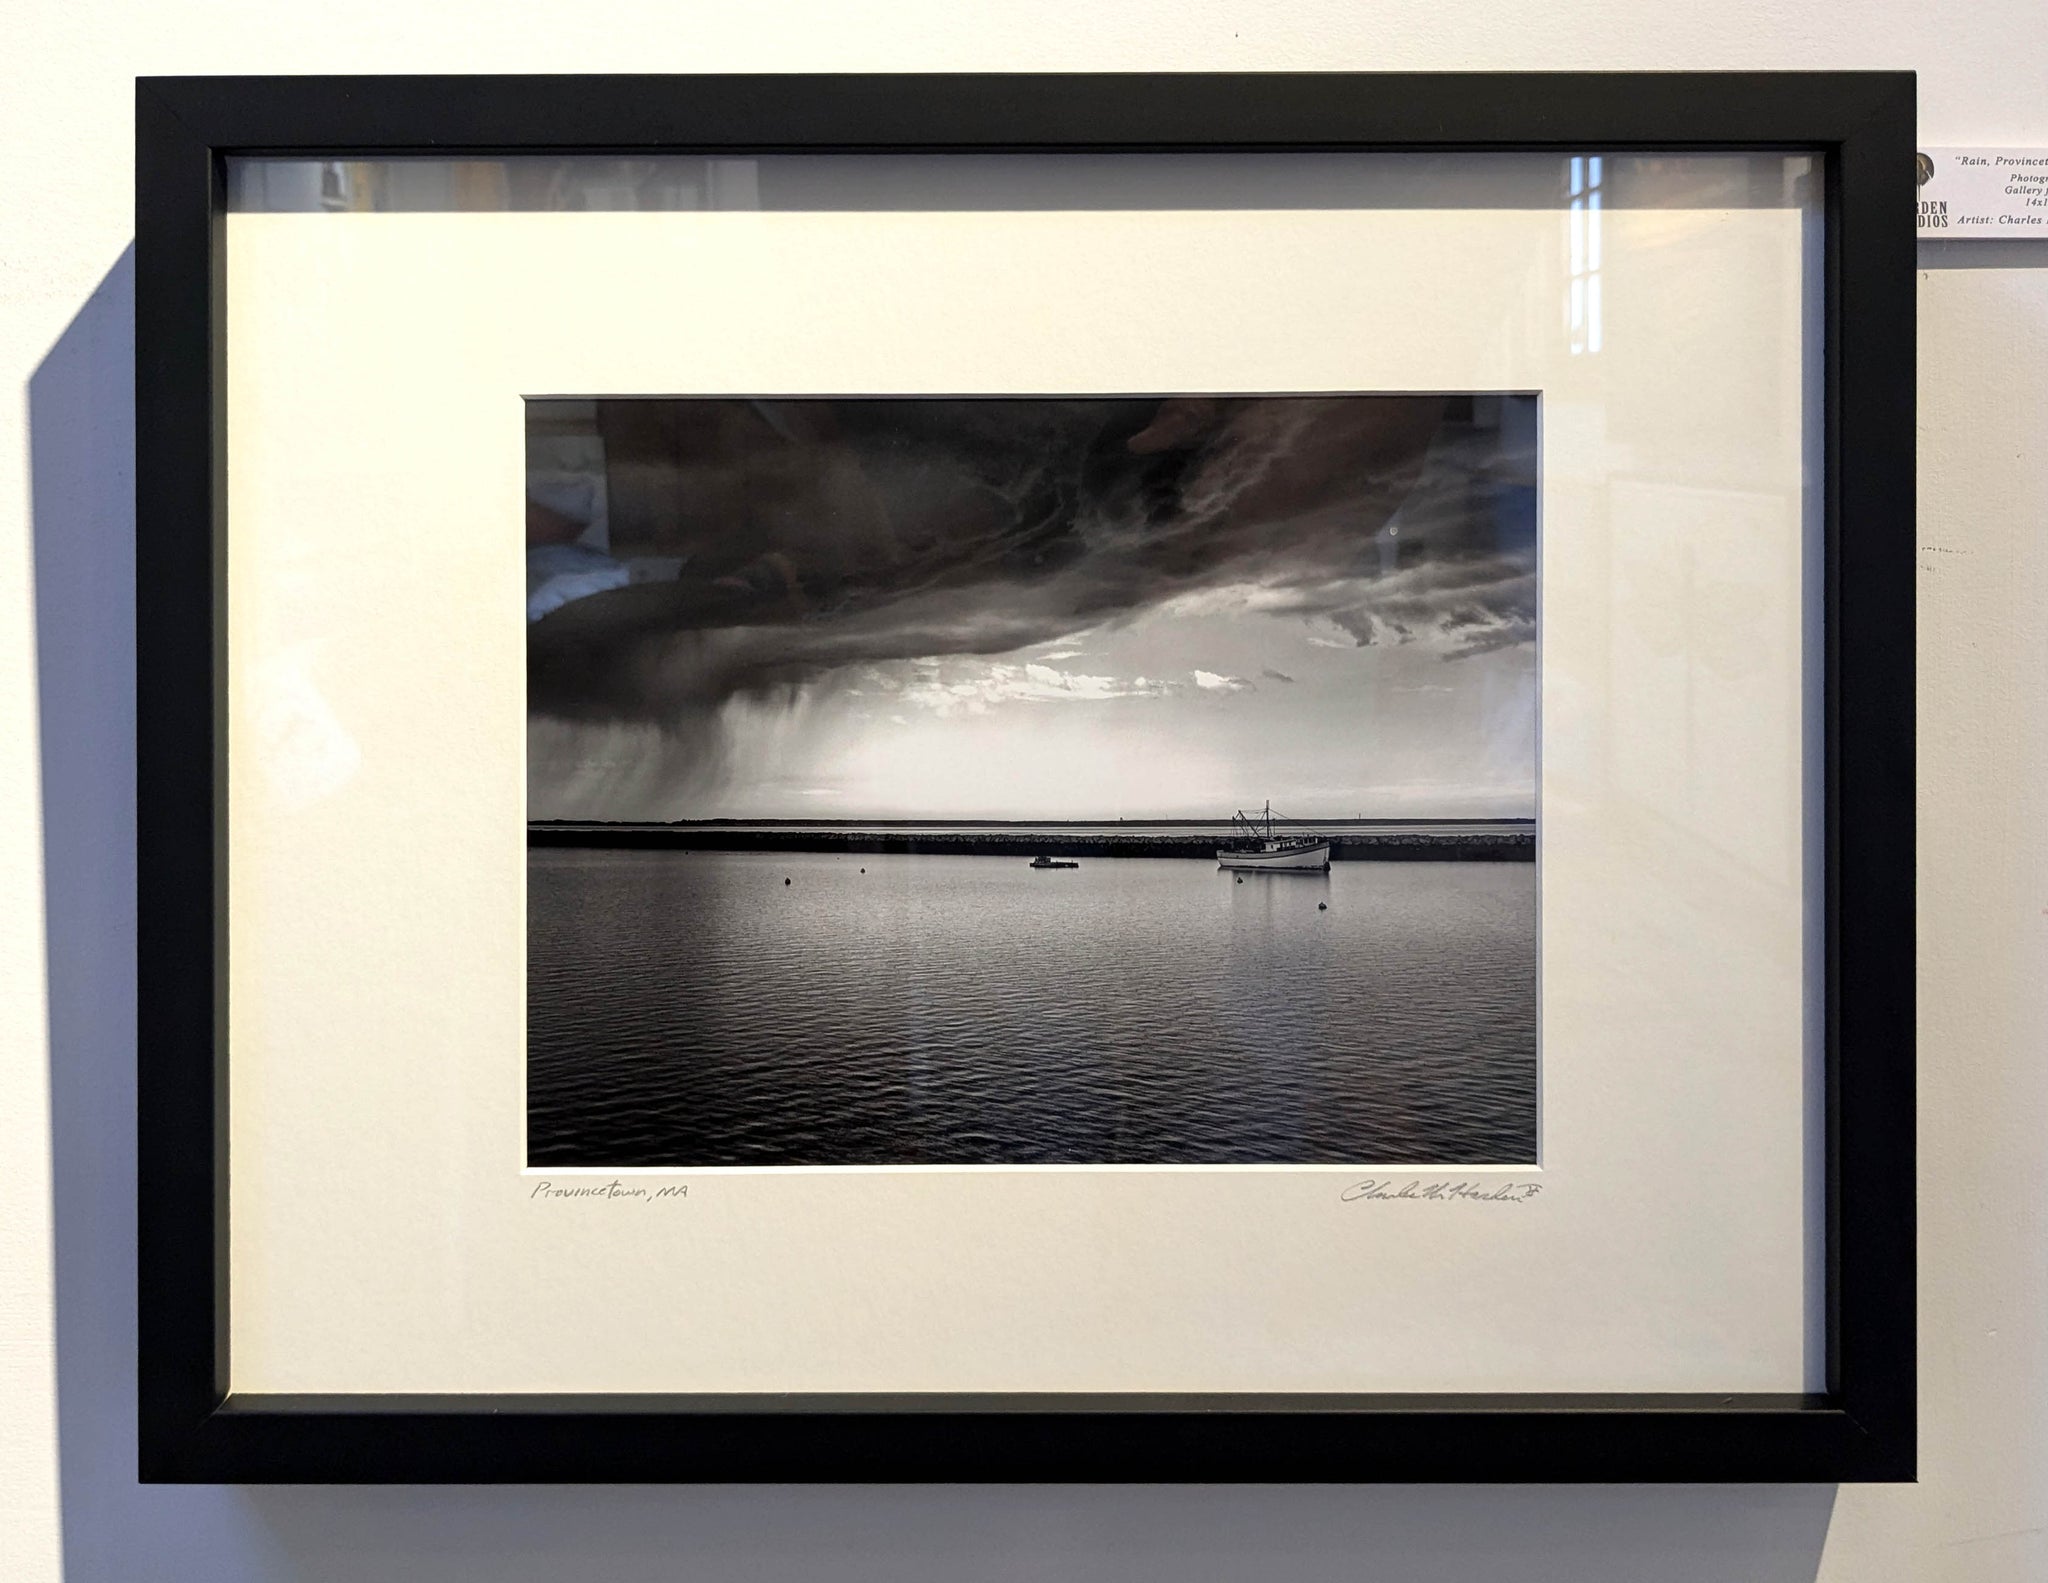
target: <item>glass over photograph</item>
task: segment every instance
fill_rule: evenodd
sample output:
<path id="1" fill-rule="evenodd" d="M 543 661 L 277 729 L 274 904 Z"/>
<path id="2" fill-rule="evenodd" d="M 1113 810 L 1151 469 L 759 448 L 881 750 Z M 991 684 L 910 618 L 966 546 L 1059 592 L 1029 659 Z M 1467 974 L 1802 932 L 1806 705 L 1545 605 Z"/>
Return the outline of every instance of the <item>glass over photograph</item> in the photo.
<path id="1" fill-rule="evenodd" d="M 1527 394 L 1457 393 L 1102 397 L 533 399 L 527 402 L 527 1161 L 551 1167 L 1528 1164 L 1537 1158 L 1538 399 Z"/>

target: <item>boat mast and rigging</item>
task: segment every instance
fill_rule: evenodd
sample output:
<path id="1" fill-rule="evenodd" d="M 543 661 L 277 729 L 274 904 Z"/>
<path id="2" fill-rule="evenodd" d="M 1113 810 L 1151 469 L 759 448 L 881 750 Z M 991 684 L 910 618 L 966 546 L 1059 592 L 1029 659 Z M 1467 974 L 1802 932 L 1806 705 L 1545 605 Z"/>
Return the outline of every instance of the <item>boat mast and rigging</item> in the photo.
<path id="1" fill-rule="evenodd" d="M 1219 848 L 1217 854 L 1218 868 L 1250 871 L 1326 873 L 1329 869 L 1331 844 L 1328 838 L 1307 830 L 1282 834 L 1275 827 L 1288 821 L 1274 814 L 1268 799 L 1262 814 L 1246 814 L 1242 809 L 1233 816 L 1232 825 L 1237 837 L 1236 845 Z"/>

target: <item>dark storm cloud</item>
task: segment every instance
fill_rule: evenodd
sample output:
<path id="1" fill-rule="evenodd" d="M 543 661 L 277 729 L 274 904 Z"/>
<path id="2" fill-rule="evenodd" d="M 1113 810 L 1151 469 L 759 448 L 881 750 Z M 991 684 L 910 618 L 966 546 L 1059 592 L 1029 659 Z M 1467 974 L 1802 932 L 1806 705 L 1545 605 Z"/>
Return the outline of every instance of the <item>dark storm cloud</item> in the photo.
<path id="1" fill-rule="evenodd" d="M 1489 556 L 1426 561 L 1373 581 L 1343 608 L 1330 612 L 1330 618 L 1364 644 L 1409 642 L 1425 636 L 1441 641 L 1447 658 L 1459 658 L 1534 640 L 1536 615 L 1536 578 L 1533 565 L 1507 553 Z"/>
<path id="2" fill-rule="evenodd" d="M 1326 619 L 1359 643 L 1432 642 L 1454 657 L 1528 641 L 1535 622 L 1533 510 L 1503 509 L 1503 498 L 1528 484 L 1532 458 L 1504 456 L 1497 431 L 1473 429 L 1432 396 L 1141 400 L 636 401 L 598 404 L 610 483 L 612 556 L 658 577 L 573 598 L 529 626 L 529 708 L 569 722 L 651 725 L 693 739 L 729 698 L 790 696 L 861 666 L 927 656 L 1001 654 L 1136 616 L 1172 598 L 1242 585 L 1258 589 L 1260 608 Z M 529 537 L 574 531 L 530 512 Z"/>

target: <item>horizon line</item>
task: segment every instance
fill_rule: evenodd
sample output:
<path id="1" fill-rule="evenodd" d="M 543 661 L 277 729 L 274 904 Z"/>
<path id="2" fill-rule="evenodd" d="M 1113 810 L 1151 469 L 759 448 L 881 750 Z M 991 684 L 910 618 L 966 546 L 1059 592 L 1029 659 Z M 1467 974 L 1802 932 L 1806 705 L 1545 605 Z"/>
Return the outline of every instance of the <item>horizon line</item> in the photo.
<path id="1" fill-rule="evenodd" d="M 1208 826 L 1232 822 L 1230 816 L 1210 818 L 1129 816 L 1047 819 L 939 817 L 838 818 L 721 816 L 710 818 L 670 819 L 528 818 L 528 825 L 682 827 L 780 826 L 818 828 L 934 826 L 1048 828 L 1129 824 L 1160 826 Z M 1313 824 L 1334 826 L 1403 825 L 1536 824 L 1536 815 L 1440 816 L 1343 816 L 1301 817 L 1274 815 L 1275 822 L 1293 825 Z"/>

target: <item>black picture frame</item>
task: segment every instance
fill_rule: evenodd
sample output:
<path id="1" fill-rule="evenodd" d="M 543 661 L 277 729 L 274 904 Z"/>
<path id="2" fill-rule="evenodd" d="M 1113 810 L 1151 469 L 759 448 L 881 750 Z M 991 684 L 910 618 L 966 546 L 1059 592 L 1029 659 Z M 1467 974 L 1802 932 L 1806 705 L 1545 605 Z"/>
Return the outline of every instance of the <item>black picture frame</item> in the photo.
<path id="1" fill-rule="evenodd" d="M 1361 1481 L 1911 1480 L 1915 1467 L 1914 1156 L 1914 76 L 1877 73 L 1411 74 L 146 78 L 136 91 L 136 436 L 139 953 L 139 1466 L 145 1482 L 716 1481 Z M 844 1397 L 252 1396 L 229 1389 L 225 1012 L 223 223 L 227 158 L 255 154 L 325 159 L 544 153 L 1496 150 L 1809 150 L 1825 156 L 1824 866 L 1826 1390 L 1811 1395 L 1553 1395 Z"/>

